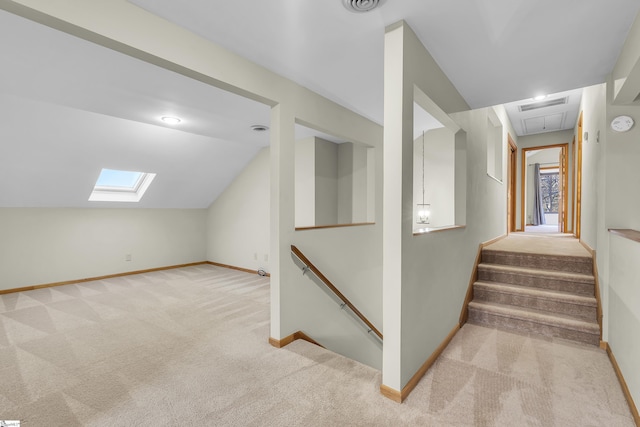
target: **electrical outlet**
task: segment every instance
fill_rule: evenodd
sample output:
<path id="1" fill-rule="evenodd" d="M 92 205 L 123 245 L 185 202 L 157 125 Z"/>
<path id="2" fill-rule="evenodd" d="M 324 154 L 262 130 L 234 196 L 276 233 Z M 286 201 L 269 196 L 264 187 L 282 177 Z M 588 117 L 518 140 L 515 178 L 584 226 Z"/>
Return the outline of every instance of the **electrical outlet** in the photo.
<path id="1" fill-rule="evenodd" d="M 267 262 L 268 262 L 268 254 L 264 254 L 264 261 Z"/>
<path id="2" fill-rule="evenodd" d="M 258 258 L 258 253 L 254 253 L 254 260 L 256 260 L 257 262 Z"/>
<path id="3" fill-rule="evenodd" d="M 132 261 L 132 255 L 130 254 L 126 254 L 125 257 L 125 261 L 129 262 Z"/>

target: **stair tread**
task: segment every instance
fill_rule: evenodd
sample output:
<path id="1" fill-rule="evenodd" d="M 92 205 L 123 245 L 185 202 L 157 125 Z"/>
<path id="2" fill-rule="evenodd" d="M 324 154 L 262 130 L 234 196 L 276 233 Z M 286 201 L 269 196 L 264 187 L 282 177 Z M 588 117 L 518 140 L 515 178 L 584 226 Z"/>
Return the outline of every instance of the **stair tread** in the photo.
<path id="1" fill-rule="evenodd" d="M 497 292 L 521 295 L 537 298 L 569 303 L 586 306 L 594 307 L 598 306 L 595 296 L 589 296 L 581 295 L 569 292 L 530 287 L 526 286 L 509 284 L 497 282 L 478 280 L 473 285 Z"/>
<path id="2" fill-rule="evenodd" d="M 502 316 L 516 318 L 522 320 L 528 320 L 552 326 L 556 326 L 595 334 L 599 334 L 600 330 L 597 322 L 590 322 L 556 314 L 555 315 L 544 311 L 508 305 L 485 302 L 471 301 L 468 308 L 481 310 Z"/>
<path id="3" fill-rule="evenodd" d="M 556 259 L 560 259 L 575 260 L 582 261 L 586 263 L 590 263 L 593 259 L 592 256 L 571 255 L 555 254 L 542 253 L 532 252 L 516 252 L 505 250 L 487 248 L 483 248 L 483 252 L 490 252 L 502 254 L 508 254 L 513 256 L 526 257 L 538 257 Z"/>
<path id="4" fill-rule="evenodd" d="M 548 270 L 536 268 L 531 268 L 489 263 L 479 263 L 478 269 L 496 270 L 506 272 L 512 272 L 527 275 L 545 277 L 552 277 L 557 279 L 570 280 L 593 283 L 595 279 L 593 275 L 560 271 L 556 270 Z"/>

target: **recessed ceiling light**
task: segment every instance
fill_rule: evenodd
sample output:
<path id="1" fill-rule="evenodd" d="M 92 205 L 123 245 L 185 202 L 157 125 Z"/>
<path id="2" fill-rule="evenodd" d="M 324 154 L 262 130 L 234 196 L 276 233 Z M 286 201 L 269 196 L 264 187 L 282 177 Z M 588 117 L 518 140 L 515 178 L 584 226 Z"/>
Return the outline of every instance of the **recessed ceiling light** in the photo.
<path id="1" fill-rule="evenodd" d="M 252 125 L 250 128 L 254 131 L 259 132 L 263 132 L 269 130 L 269 127 L 265 125 Z"/>
<path id="2" fill-rule="evenodd" d="M 168 116 L 164 116 L 160 119 L 165 123 L 171 125 L 175 125 L 179 124 L 182 120 L 176 117 Z"/>
<path id="3" fill-rule="evenodd" d="M 358 13 L 368 12 L 374 9 L 382 4 L 385 0 L 342 0 L 343 4 L 347 10 L 351 12 Z"/>
<path id="4" fill-rule="evenodd" d="M 533 98 L 535 102 L 536 101 L 540 101 L 544 100 L 547 96 L 548 95 L 538 95 Z"/>

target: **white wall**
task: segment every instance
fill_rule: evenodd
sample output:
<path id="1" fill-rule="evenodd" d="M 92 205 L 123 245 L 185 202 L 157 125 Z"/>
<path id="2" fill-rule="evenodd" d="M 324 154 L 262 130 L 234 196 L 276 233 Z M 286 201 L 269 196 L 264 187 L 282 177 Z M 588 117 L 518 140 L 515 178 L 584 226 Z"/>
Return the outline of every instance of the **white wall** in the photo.
<path id="1" fill-rule="evenodd" d="M 381 253 L 382 249 L 381 232 L 383 226 L 379 223 L 362 226 L 300 230 L 289 234 L 289 243 L 297 246 L 320 270 L 378 329 L 382 329 Z M 287 308 L 283 309 L 283 320 L 286 325 L 286 335 L 301 330 L 327 348 L 379 369 L 382 367 L 382 346 L 379 340 L 346 310 L 342 309 L 336 299 L 326 291 L 326 287 L 314 280 L 312 274 L 303 275 L 289 249 L 283 272 L 287 277 L 285 294 L 282 298 Z M 342 212 L 344 222 L 358 221 L 358 209 L 372 219 L 381 217 L 382 197 L 382 153 L 380 149 L 380 140 L 376 138 L 366 138 L 357 143 L 332 144 L 338 148 L 338 179 L 335 186 L 339 196 L 339 205 L 345 205 L 347 210 L 334 206 L 334 212 Z M 361 206 L 354 206 L 358 197 L 366 197 Z M 316 203 L 322 203 L 317 197 Z M 358 132 L 357 126 L 353 131 Z"/>
<path id="2" fill-rule="evenodd" d="M 349 143 L 338 144 L 338 224 L 363 223 L 368 221 L 369 213 L 369 209 L 373 213 L 374 208 L 369 206 L 368 197 L 375 197 L 374 193 L 370 193 L 368 180 L 371 178 L 374 184 L 375 178 L 369 176 L 368 167 L 374 168 L 374 165 L 369 166 L 368 154 L 369 148 L 365 146 Z"/>
<path id="3" fill-rule="evenodd" d="M 263 148 L 208 209 L 206 228 L 207 243 L 206 256 L 207 260 L 238 267 L 256 270 L 262 267 L 269 271 L 269 226 L 270 204 L 269 179 L 269 148 Z"/>
<path id="4" fill-rule="evenodd" d="M 310 325 L 314 333 L 335 337 L 335 342 L 373 360 L 371 364 L 381 365 L 381 351 L 379 347 L 369 345 L 367 331 L 334 313 L 335 304 L 326 304 L 316 298 L 315 287 L 311 286 L 292 261 L 290 246 L 294 242 L 316 255 L 314 261 L 331 267 L 330 274 L 346 288 L 345 292 L 362 302 L 363 310 L 379 322 L 381 317 L 381 281 L 379 276 L 381 261 L 381 227 L 377 225 L 323 231 L 295 232 L 295 153 L 295 126 L 297 122 L 355 143 L 363 143 L 381 150 L 382 134 L 381 126 L 305 88 L 235 54 L 214 43 L 139 8 L 124 0 L 100 1 L 100 14 L 96 13 L 95 4 L 76 2 L 72 8 L 52 2 L 18 1 L 5 6 L 29 19 L 44 20 L 56 28 L 137 57 L 168 69 L 264 103 L 271 106 L 269 188 L 269 269 L 271 273 L 270 336 L 276 339 L 281 339 Z M 376 187 L 375 218 L 382 218 L 381 151 L 376 151 Z M 239 258 L 220 256 L 219 261 L 237 265 Z M 208 244 L 207 257 L 219 258 L 220 253 Z M 217 214 L 218 206 L 209 210 L 209 220 Z"/>
<path id="5" fill-rule="evenodd" d="M 615 235 L 610 236 L 610 273 L 607 292 L 608 296 L 608 330 L 607 339 L 621 370 L 636 405 L 640 402 L 640 369 L 637 364 L 640 359 L 640 340 L 637 335 L 640 330 L 640 263 L 640 243 Z"/>
<path id="6" fill-rule="evenodd" d="M 423 155 L 423 141 L 421 136 L 414 141 L 413 182 L 413 205 L 422 204 L 422 192 L 424 184 L 424 204 L 430 204 L 430 220 L 428 225 L 414 223 L 414 229 L 443 227 L 455 225 L 455 136 L 448 128 L 440 128 L 427 131 L 424 135 L 424 159 Z M 423 167 L 424 169 L 424 182 L 423 179 Z"/>
<path id="7" fill-rule="evenodd" d="M 0 216 L 0 289 L 8 289 L 80 279 L 174 265 L 205 261 L 205 237 L 204 233 L 206 209 L 75 209 L 53 208 L 1 208 Z M 131 261 L 125 261 L 126 254 L 131 254 Z"/>
<path id="8" fill-rule="evenodd" d="M 636 190 L 640 185 L 640 143 L 640 105 L 613 105 L 613 80 L 609 79 L 606 91 L 606 111 L 585 104 L 585 130 L 594 135 L 600 130 L 601 140 L 598 151 L 594 153 L 598 173 L 595 184 L 589 187 L 596 190 L 597 210 L 586 217 L 590 228 L 595 213 L 595 229 L 583 230 L 583 237 L 588 243 L 596 239 L 599 274 L 604 314 L 603 337 L 610 345 L 636 405 L 640 405 L 640 348 L 638 333 L 640 329 L 640 298 L 638 291 L 640 244 L 608 233 L 608 228 L 618 228 L 640 230 L 640 201 Z M 636 63 L 635 74 L 629 76 L 628 81 L 637 81 L 640 70 L 637 65 L 640 55 L 640 20 L 636 19 L 617 65 L 632 62 Z M 609 125 L 611 120 L 619 115 L 629 115 L 637 122 L 632 129 L 624 133 L 613 132 Z M 593 87 L 589 92 L 594 102 L 602 103 L 602 87 Z M 583 218 L 585 214 L 585 207 L 583 203 Z M 593 113 L 586 115 L 590 109 Z"/>
<path id="9" fill-rule="evenodd" d="M 488 109 L 468 111 L 468 107 L 409 27 L 404 22 L 388 27 L 385 39 L 385 117 L 384 172 L 383 291 L 385 343 L 384 350 L 383 384 L 399 392 L 457 324 L 479 243 L 506 233 L 506 183 L 499 183 L 487 175 Z M 415 85 L 446 114 L 444 118 L 433 116 L 443 123 L 450 120 L 463 129 L 456 133 L 456 157 L 470 159 L 460 164 L 463 168 L 466 179 L 462 185 L 466 190 L 464 202 L 466 209 L 466 228 L 413 236 L 413 167 L 414 149 L 413 126 L 413 96 Z M 506 133 L 511 127 L 504 121 L 502 149 L 506 151 Z"/>
<path id="10" fill-rule="evenodd" d="M 337 145 L 338 152 L 337 183 L 337 192 L 338 196 L 337 209 L 337 221 L 333 224 L 343 224 L 352 223 L 353 211 L 354 206 L 353 199 L 355 192 L 353 186 L 353 167 L 355 158 L 354 153 L 353 144 L 348 143 Z"/>
<path id="11" fill-rule="evenodd" d="M 369 193 L 369 175 L 368 171 L 369 163 L 368 153 L 370 149 L 369 147 L 352 144 L 352 150 L 353 156 L 351 168 L 351 179 L 352 196 L 351 200 L 352 212 L 351 222 L 356 223 L 361 223 L 366 222 L 369 215 L 369 206 L 367 198 L 370 196 L 375 198 L 375 193 Z M 372 215 L 375 208 L 372 205 L 371 213 Z M 373 178 L 373 185 L 375 182 L 375 178 Z M 370 167 L 375 168 L 373 164 Z"/>
<path id="12" fill-rule="evenodd" d="M 489 109 L 489 118 L 487 122 L 488 131 L 487 144 L 487 174 L 499 181 L 503 181 L 503 159 L 505 153 L 503 149 L 503 127 L 494 109 Z"/>
<path id="13" fill-rule="evenodd" d="M 296 142 L 295 149 L 295 227 L 307 227 L 314 226 L 316 222 L 315 215 L 315 204 L 316 200 L 315 193 L 315 138 L 311 137 Z M 264 161 L 269 162 L 268 157 Z"/>
<path id="14" fill-rule="evenodd" d="M 315 226 L 340 224 L 338 212 L 339 208 L 338 165 L 339 157 L 338 145 L 332 142 L 324 140 L 320 138 L 315 138 Z M 351 207 L 349 202 L 348 207 Z"/>
<path id="15" fill-rule="evenodd" d="M 595 250 L 598 246 L 598 221 L 604 221 L 604 210 L 599 216 L 598 211 L 600 207 L 604 208 L 604 200 L 606 175 L 615 171 L 605 171 L 607 153 L 605 141 L 597 142 L 595 136 L 600 129 L 603 137 L 607 127 L 605 123 L 606 113 L 606 85 L 596 85 L 584 89 L 581 104 L 581 110 L 583 114 L 583 133 L 588 132 L 589 140 L 583 140 L 582 149 L 582 188 L 581 211 L 581 239 Z"/>

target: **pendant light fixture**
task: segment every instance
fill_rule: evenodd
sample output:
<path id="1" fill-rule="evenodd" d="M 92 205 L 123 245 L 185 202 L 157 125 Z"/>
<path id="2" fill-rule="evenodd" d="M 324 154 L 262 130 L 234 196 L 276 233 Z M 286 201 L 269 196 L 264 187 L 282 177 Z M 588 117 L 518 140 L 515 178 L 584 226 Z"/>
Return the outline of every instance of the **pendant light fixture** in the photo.
<path id="1" fill-rule="evenodd" d="M 425 196 L 424 168 L 425 158 L 424 150 L 425 148 L 425 134 L 423 130 L 422 141 L 422 203 L 417 204 L 417 209 L 416 224 L 429 224 L 430 208 L 430 204 L 425 204 L 424 196 Z"/>

